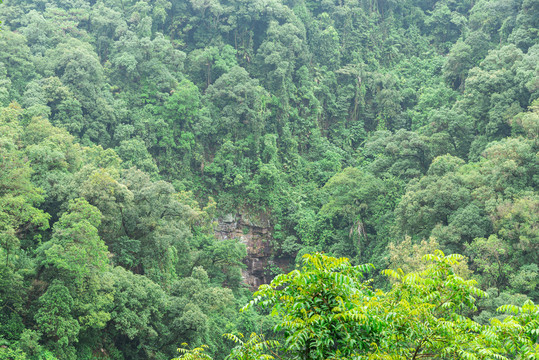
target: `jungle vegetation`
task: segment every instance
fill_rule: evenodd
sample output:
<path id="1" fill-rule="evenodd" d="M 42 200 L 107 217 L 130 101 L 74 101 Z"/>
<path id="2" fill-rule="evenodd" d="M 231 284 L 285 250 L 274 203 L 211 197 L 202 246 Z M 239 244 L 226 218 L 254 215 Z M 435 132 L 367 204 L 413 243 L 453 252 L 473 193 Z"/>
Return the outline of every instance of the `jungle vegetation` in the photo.
<path id="1" fill-rule="evenodd" d="M 539 0 L 3 0 L 0 9 L 0 360 L 168 359 L 178 357 L 317 359 L 362 357 L 394 359 L 512 359 L 537 358 L 539 274 Z M 231 212 L 270 219 L 272 257 L 289 261 L 287 268 L 268 267 L 267 272 L 278 276 L 254 295 L 241 279 L 247 247 L 237 239 L 218 240 L 215 235 L 218 219 Z"/>

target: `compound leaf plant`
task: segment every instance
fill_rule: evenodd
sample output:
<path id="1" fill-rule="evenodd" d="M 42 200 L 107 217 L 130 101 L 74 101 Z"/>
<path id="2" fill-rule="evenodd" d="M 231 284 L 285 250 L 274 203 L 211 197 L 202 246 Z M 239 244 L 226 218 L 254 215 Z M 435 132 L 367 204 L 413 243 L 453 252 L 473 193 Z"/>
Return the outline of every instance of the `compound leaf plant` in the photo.
<path id="1" fill-rule="evenodd" d="M 224 335 L 238 344 L 233 353 L 244 359 L 272 358 L 305 360 L 340 359 L 516 359 L 539 359 L 539 307 L 529 301 L 521 307 L 507 305 L 499 308 L 498 312 L 510 314 L 504 320 L 492 319 L 490 325 L 482 325 L 472 320 L 471 315 L 477 310 L 476 301 L 488 294 L 477 288 L 475 280 L 464 279 L 455 272 L 464 256 L 456 254 L 446 256 L 439 250 L 433 254 L 425 255 L 422 260 L 428 263 L 424 270 L 405 274 L 401 269 L 382 271 L 391 281 L 391 288 L 387 291 L 373 288 L 364 275 L 375 268 L 370 264 L 353 266 L 347 258 L 335 258 L 319 253 L 303 255 L 303 268 L 276 277 L 270 284 L 260 286 L 254 297 L 241 311 L 245 311 L 254 306 L 269 310 L 271 315 L 277 319 L 276 335 L 284 338 L 282 342 L 264 340 L 262 336 L 254 334 L 245 343 L 239 337 L 228 334 Z M 247 351 L 256 344 L 256 351 Z M 240 358 L 232 355 L 228 358 Z"/>

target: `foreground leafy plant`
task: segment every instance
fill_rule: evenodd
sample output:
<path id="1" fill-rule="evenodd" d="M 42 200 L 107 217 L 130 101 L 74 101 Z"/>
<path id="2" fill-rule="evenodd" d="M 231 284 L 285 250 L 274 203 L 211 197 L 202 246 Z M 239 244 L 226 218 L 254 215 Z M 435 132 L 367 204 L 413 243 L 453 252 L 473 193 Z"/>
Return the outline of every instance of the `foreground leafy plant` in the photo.
<path id="1" fill-rule="evenodd" d="M 188 344 L 183 343 L 181 348 L 178 348 L 178 352 L 182 355 L 179 357 L 172 360 L 211 360 L 212 358 L 204 351 L 208 349 L 208 345 L 201 345 L 200 347 L 196 347 L 191 349 L 187 348 Z"/>
<path id="2" fill-rule="evenodd" d="M 351 266 L 347 258 L 336 259 L 319 253 L 311 255 L 306 253 L 302 270 L 295 270 L 288 274 L 279 275 L 268 285 L 264 285 L 254 294 L 255 298 L 241 310 L 245 310 L 256 304 L 264 308 L 270 308 L 272 316 L 280 317 L 281 321 L 274 330 L 284 332 L 286 338 L 284 349 L 295 358 L 327 358 L 352 355 L 369 350 L 373 344 L 378 342 L 378 336 L 384 327 L 384 323 L 364 312 L 358 313 L 354 312 L 358 305 L 368 300 L 375 294 L 363 278 L 363 274 L 373 269 L 372 265 Z"/>
<path id="3" fill-rule="evenodd" d="M 240 333 L 239 335 L 227 334 L 222 335 L 226 338 L 237 344 L 237 346 L 233 348 L 230 354 L 224 359 L 229 360 L 247 360 L 251 359 L 268 360 L 276 359 L 281 357 L 275 352 L 272 349 L 279 346 L 279 342 L 274 340 L 268 340 L 262 335 L 260 335 L 252 332 L 248 339 L 244 341 L 244 335 Z M 264 354 L 264 352 L 270 352 L 272 355 Z"/>
<path id="4" fill-rule="evenodd" d="M 500 307 L 499 312 L 513 312 L 503 322 L 495 319 L 487 326 L 481 325 L 466 316 L 477 310 L 475 303 L 478 298 L 487 297 L 486 293 L 477 288 L 475 280 L 466 280 L 453 272 L 465 257 L 457 254 L 447 256 L 438 250 L 433 254 L 425 255 L 422 260 L 428 263 L 425 270 L 406 274 L 400 269 L 382 271 L 393 280 L 392 288 L 387 292 L 372 289 L 369 280 L 364 280 L 364 274 L 373 269 L 372 265 L 352 266 L 347 258 L 333 258 L 320 253 L 304 255 L 302 269 L 277 276 L 269 285 L 262 285 L 242 312 L 256 305 L 269 310 L 280 321 L 273 330 L 284 333 L 285 340 L 280 349 L 283 359 L 343 359 L 347 358 L 368 359 L 499 359 L 539 359 L 539 307 L 530 302 L 525 303 L 522 308 L 508 305 Z M 247 342 L 229 333 L 226 337 L 240 344 L 228 358 L 233 359 L 270 359 L 278 353 L 268 347 L 280 345 L 276 342 L 270 344 L 261 336 L 253 334 Z M 264 354 L 263 350 L 270 350 L 272 355 Z"/>

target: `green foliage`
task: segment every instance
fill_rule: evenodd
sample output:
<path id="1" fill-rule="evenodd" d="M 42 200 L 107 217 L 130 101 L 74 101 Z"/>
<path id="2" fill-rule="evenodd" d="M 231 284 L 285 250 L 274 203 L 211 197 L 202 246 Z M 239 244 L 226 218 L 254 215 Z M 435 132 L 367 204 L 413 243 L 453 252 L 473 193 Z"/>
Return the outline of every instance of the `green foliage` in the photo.
<path id="1" fill-rule="evenodd" d="M 19 349 L 15 350 L 8 348 L 4 348 L 0 349 L 0 359 L 4 360 L 25 360 L 27 359 L 26 354 Z"/>
<path id="2" fill-rule="evenodd" d="M 363 265 L 352 267 L 346 258 L 338 259 L 319 254 L 308 255 L 304 256 L 304 265 L 301 271 L 296 270 L 288 274 L 278 275 L 270 285 L 262 285 L 254 295 L 255 299 L 248 304 L 244 309 L 256 304 L 270 308 L 272 316 L 279 317 L 280 323 L 275 327 L 275 331 L 283 331 L 286 339 L 284 346 L 293 358 L 309 358 L 322 359 L 339 356 L 346 357 L 369 349 L 372 343 L 376 342 L 380 324 L 376 324 L 367 316 L 359 323 L 357 318 L 348 313 L 354 307 L 354 301 L 359 301 L 364 297 L 372 296 L 372 292 L 366 283 L 361 280 L 364 273 L 370 270 L 373 266 Z"/>
<path id="3" fill-rule="evenodd" d="M 499 312 L 511 314 L 501 322 L 496 319 L 492 319 L 492 325 L 498 330 L 496 335 L 502 344 L 504 353 L 510 356 L 518 356 L 532 358 L 539 356 L 539 348 L 537 344 L 537 324 L 538 306 L 528 299 L 521 307 L 512 305 L 505 305 L 498 308 Z M 492 332 L 487 334 L 492 337 Z"/>
<path id="4" fill-rule="evenodd" d="M 70 279 L 79 282 L 95 273 L 104 271 L 108 264 L 108 251 L 103 241 L 99 238 L 97 229 L 101 222 L 101 215 L 98 209 L 91 205 L 85 199 L 78 199 L 69 203 L 68 211 L 59 220 L 55 225 L 53 237 L 46 245 L 43 250 L 44 256 L 44 264 L 54 267 L 59 271 L 64 271 Z"/>
<path id="5" fill-rule="evenodd" d="M 473 354 L 481 345 L 475 341 L 476 335 L 468 331 L 478 331 L 479 325 L 457 314 L 464 308 L 474 309 L 475 296 L 484 296 L 483 292 L 473 286 L 474 281 L 466 281 L 452 273 L 451 267 L 463 257 L 455 256 L 444 257 L 442 253 L 424 257 L 435 263 L 423 271 L 405 275 L 402 271 L 388 270 L 384 272 L 397 281 L 389 292 L 375 291 L 361 278 L 369 266 L 351 266 L 347 259 L 337 259 L 318 254 L 304 256 L 305 264 L 302 270 L 279 276 L 268 286 L 262 286 L 249 306 L 257 304 L 272 307 L 272 315 L 280 317 L 280 323 L 276 329 L 285 331 L 286 340 L 285 351 L 295 358 L 334 358 L 365 355 L 372 357 L 408 358 L 422 354 L 456 355 Z"/>
<path id="6" fill-rule="evenodd" d="M 175 344 L 187 341 L 196 347 L 183 354 L 200 358 L 204 350 L 222 360 L 235 345 L 234 357 L 301 356 L 305 348 L 337 356 L 337 346 L 350 356 L 370 350 L 373 358 L 413 358 L 421 355 L 454 358 L 509 357 L 535 350 L 519 327 L 519 315 L 492 328 L 493 335 L 454 314 L 459 313 L 486 325 L 489 317 L 505 318 L 494 309 L 505 302 L 522 308 L 526 298 L 538 302 L 538 138 L 539 58 L 537 0 L 418 1 L 203 1 L 199 0 L 109 1 L 11 0 L 0 5 L 0 357 L 39 359 L 165 359 L 176 354 Z M 304 262 L 302 255 L 316 251 L 351 258 L 336 268 L 315 267 L 313 256 L 303 264 L 315 280 L 312 286 L 334 296 L 341 289 L 327 285 L 348 277 L 362 296 L 347 288 L 346 310 L 310 304 L 323 293 L 301 300 L 325 320 L 304 320 L 298 307 L 292 311 L 295 317 L 274 336 L 293 339 L 279 342 L 290 354 L 266 352 L 273 337 L 223 338 L 222 333 L 262 334 L 278 320 L 261 313 L 235 314 L 236 307 L 249 295 L 242 276 L 257 284 Z M 430 311 L 440 304 L 428 284 L 451 285 L 459 297 L 471 289 L 447 268 L 467 280 L 470 275 L 492 298 L 478 300 L 478 312 L 439 305 L 447 313 Z M 417 274 L 390 281 L 376 272 L 372 283 L 366 283 L 350 269 L 365 261 L 381 269 L 402 267 Z M 437 249 L 469 255 L 469 263 L 446 265 L 452 259 L 439 255 L 432 266 L 421 262 L 420 257 Z M 369 325 L 356 323 L 358 304 L 370 304 Z M 217 223 L 224 214 L 238 214 L 249 223 Z M 475 352 L 458 342 L 484 346 Z M 392 289 L 408 296 L 406 306 Z M 452 340 L 444 344 L 436 339 L 450 334 Z M 384 311 L 394 305 L 400 317 Z M 500 346 L 500 335 L 513 340 Z M 308 287 L 297 285 L 294 291 L 308 291 Z M 529 304 L 521 313 L 536 311 Z M 374 284 L 387 292 L 373 291 Z M 281 275 L 291 283 L 298 279 Z"/>
<path id="7" fill-rule="evenodd" d="M 0 166 L 0 186 L 2 190 L 0 194 L 0 244 L 5 256 L 5 265 L 9 264 L 11 254 L 20 247 L 20 239 L 34 229 L 48 229 L 50 216 L 36 207 L 44 201 L 43 191 L 31 182 L 32 169 L 24 158 L 24 153 L 18 148 L 17 143 L 21 138 L 21 128 L 18 122 L 21 115 L 20 108 L 14 104 L 8 108 L 4 109 L 0 115 L 0 128 L 2 132 L 0 139 L 0 155 L 2 159 Z"/>
<path id="8" fill-rule="evenodd" d="M 35 317 L 36 322 L 46 337 L 50 339 L 53 349 L 58 356 L 63 358 L 70 359 L 76 358 L 73 345 L 77 342 L 80 326 L 79 322 L 73 317 L 71 313 L 74 306 L 74 301 L 70 293 L 68 288 L 59 281 L 55 281 L 40 298 L 40 308 Z"/>
<path id="9" fill-rule="evenodd" d="M 159 322 L 163 312 L 165 304 L 165 294 L 159 286 L 145 277 L 134 274 L 120 267 L 116 267 L 113 271 L 114 281 L 114 309 L 111 313 L 112 321 L 109 325 L 114 327 L 119 333 L 124 334 L 131 340 L 136 337 L 149 339 L 158 335 L 154 328 Z"/>
<path id="10" fill-rule="evenodd" d="M 382 271 L 394 281 L 389 291 L 373 290 L 367 281 L 363 281 L 363 274 L 372 269 L 372 265 L 351 266 L 347 258 L 334 258 L 318 253 L 305 255 L 302 269 L 278 276 L 268 285 L 262 285 L 254 295 L 254 299 L 241 310 L 245 311 L 255 305 L 271 309 L 271 316 L 278 318 L 278 323 L 274 330 L 283 332 L 285 338 L 282 346 L 276 341 L 265 340 L 262 336 L 253 333 L 247 341 L 242 341 L 243 335 L 224 334 L 238 345 L 226 359 L 265 359 L 282 358 L 309 359 L 348 358 L 352 356 L 369 359 L 399 359 L 436 358 L 440 357 L 474 359 L 507 359 L 513 356 L 524 354 L 532 358 L 537 355 L 537 307 L 529 300 L 521 307 L 508 304 L 499 307 L 498 312 L 513 313 L 502 321 L 493 318 L 490 325 L 482 325 L 462 315 L 462 312 L 477 310 L 476 299 L 487 297 L 487 293 L 475 288 L 475 280 L 464 280 L 453 271 L 465 257 L 456 254 L 447 256 L 438 250 L 433 254 L 423 255 L 425 264 L 422 270 L 405 274 L 401 269 Z M 179 349 L 186 356 L 196 356 L 208 358 L 203 348 Z"/>
<path id="11" fill-rule="evenodd" d="M 208 354 L 204 353 L 205 349 L 209 348 L 208 347 L 207 345 L 201 345 L 203 346 L 192 348 L 193 349 L 182 348 L 178 348 L 178 352 L 180 352 L 181 356 L 172 360 L 208 360 L 212 359 Z M 181 345 L 183 346 L 187 346 L 187 342 Z"/>
<path id="12" fill-rule="evenodd" d="M 496 353 L 482 342 L 480 325 L 463 316 L 461 312 L 477 309 L 475 303 L 477 298 L 487 296 L 484 292 L 475 287 L 476 282 L 472 280 L 465 280 L 454 273 L 452 269 L 464 258 L 460 255 L 453 255 L 445 256 L 440 250 L 433 255 L 425 255 L 423 259 L 432 263 L 423 271 L 405 274 L 400 270 L 386 270 L 385 274 L 393 278 L 397 281 L 382 301 L 389 301 L 382 313 L 393 316 L 387 336 L 383 337 L 377 351 L 378 354 L 390 354 L 395 358 L 415 358 L 423 354 L 427 356 L 435 355 L 440 356 L 467 358 L 481 353 L 486 358 Z"/>
<path id="13" fill-rule="evenodd" d="M 113 285 L 113 302 L 110 314 L 111 319 L 107 324 L 106 330 L 115 343 L 117 348 L 127 355 L 135 357 L 140 353 L 150 356 L 154 349 L 155 343 L 158 343 L 157 338 L 162 330 L 163 316 L 166 308 L 167 296 L 161 287 L 146 277 L 134 274 L 120 267 L 112 269 Z"/>
<path id="14" fill-rule="evenodd" d="M 275 359 L 275 357 L 264 353 L 268 351 L 271 352 L 271 349 L 279 346 L 278 342 L 274 340 L 266 340 L 263 335 L 259 335 L 252 332 L 247 341 L 243 341 L 244 336 L 241 333 L 237 335 L 231 334 L 224 334 L 223 336 L 237 344 L 237 346 L 233 348 L 230 354 L 224 359 L 230 360 L 234 359 L 241 360 L 248 360 L 254 358 L 264 360 L 268 360 Z M 274 355 L 279 356 L 274 353 Z"/>

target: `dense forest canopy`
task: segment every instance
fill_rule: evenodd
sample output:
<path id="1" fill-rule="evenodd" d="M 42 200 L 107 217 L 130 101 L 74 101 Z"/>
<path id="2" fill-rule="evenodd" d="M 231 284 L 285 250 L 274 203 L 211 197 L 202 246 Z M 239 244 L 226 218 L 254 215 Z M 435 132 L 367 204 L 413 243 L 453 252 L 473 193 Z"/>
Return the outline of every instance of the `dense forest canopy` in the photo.
<path id="1" fill-rule="evenodd" d="M 271 356 L 312 359 L 365 354 L 376 344 L 379 358 L 411 359 L 421 354 L 410 350 L 416 339 L 425 356 L 471 359 L 537 355 L 539 276 L 539 0 L 139 0 L 4 0 L 0 7 L 0 359 L 169 359 L 178 355 L 177 347 L 186 342 L 182 357 L 248 358 Z M 269 316 L 269 304 L 287 291 L 302 291 L 295 282 L 309 278 L 315 286 L 330 287 L 341 300 L 337 314 L 357 336 L 313 338 L 298 333 L 297 303 L 284 303 Z M 303 265 L 302 271 L 283 275 L 259 291 L 267 306 L 238 310 L 253 298 L 241 275 L 250 244 L 215 235 L 221 221 L 228 213 L 268 220 L 266 246 L 272 258 L 264 270 L 270 278 Z M 442 307 L 447 313 L 424 310 L 437 304 L 436 290 L 423 284 L 441 281 L 448 293 L 468 299 Z M 407 285 L 410 307 L 396 307 L 394 321 L 382 320 Z M 444 334 L 453 348 L 441 341 L 422 347 L 428 334 Z M 478 335 L 476 347 L 458 348 L 469 332 Z M 425 322 L 425 328 L 402 328 L 409 317 Z M 375 325 L 367 331 L 362 324 L 367 308 Z M 400 340 L 405 329 L 417 337 L 407 343 Z M 504 304 L 503 311 L 517 311 L 512 318 L 495 311 Z M 370 283 L 358 280 L 369 267 Z M 426 254 L 433 263 L 429 267 L 420 260 Z M 487 328 L 491 317 L 499 325 Z M 303 327 L 312 334 L 322 329 Z"/>

